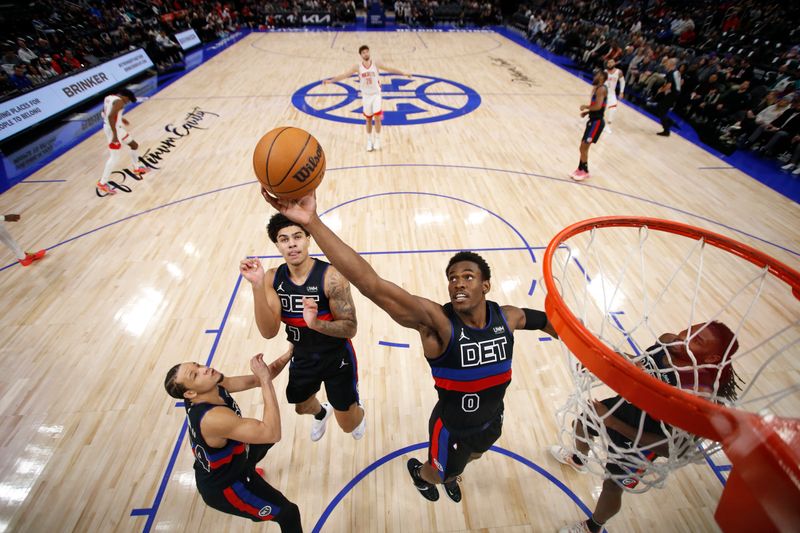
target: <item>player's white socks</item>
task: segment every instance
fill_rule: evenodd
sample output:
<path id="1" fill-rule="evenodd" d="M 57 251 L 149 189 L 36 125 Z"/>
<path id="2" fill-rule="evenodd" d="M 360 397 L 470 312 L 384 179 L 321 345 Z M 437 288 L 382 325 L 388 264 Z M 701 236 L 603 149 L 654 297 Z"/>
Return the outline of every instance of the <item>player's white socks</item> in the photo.
<path id="1" fill-rule="evenodd" d="M 380 149 L 381 145 L 380 134 L 376 133 L 374 134 L 373 135 L 373 146 L 375 150 Z"/>
<path id="2" fill-rule="evenodd" d="M 138 158 L 138 151 L 134 149 L 130 148 L 130 155 L 133 167 L 133 168 L 137 168 L 142 165 L 139 163 Z"/>

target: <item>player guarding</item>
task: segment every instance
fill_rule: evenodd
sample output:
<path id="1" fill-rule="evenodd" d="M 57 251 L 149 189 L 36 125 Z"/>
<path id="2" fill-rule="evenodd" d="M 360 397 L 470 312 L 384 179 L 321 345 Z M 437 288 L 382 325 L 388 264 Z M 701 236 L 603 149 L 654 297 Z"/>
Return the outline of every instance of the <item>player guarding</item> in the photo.
<path id="1" fill-rule="evenodd" d="M 436 501 L 440 497 L 436 484 L 444 484 L 447 495 L 455 502 L 462 500 L 458 480 L 467 463 L 480 457 L 501 435 L 505 392 L 510 382 L 515 329 L 543 330 L 553 336 L 557 335 L 542 311 L 500 305 L 485 298 L 491 287 L 489 266 L 481 256 L 471 252 L 460 252 L 451 258 L 445 270 L 451 302 L 443 305 L 409 293 L 397 285 L 381 278 L 369 264 L 325 225 L 316 213 L 316 201 L 314 192 L 298 200 L 276 200 L 262 189 L 263 197 L 276 209 L 308 230 L 330 262 L 367 297 L 388 313 L 396 323 L 419 331 L 424 355 L 430 365 L 439 399 L 429 419 L 430 440 L 428 458 L 424 464 L 413 457 L 407 464 L 414 485 L 427 500 Z"/>
<path id="2" fill-rule="evenodd" d="M 228 377 L 211 368 L 191 362 L 176 365 L 168 371 L 164 384 L 169 396 L 184 400 L 191 444 L 197 488 L 206 504 L 218 511 L 247 518 L 257 522 L 272 521 L 278 523 L 283 533 L 302 533 L 299 509 L 281 493 L 266 482 L 256 471 L 256 465 L 281 437 L 280 412 L 272 382 L 290 360 L 291 349 L 269 365 L 264 364 L 262 353 L 255 356 L 250 360 L 251 375 Z M 229 393 L 249 390 L 257 387 L 261 388 L 264 405 L 262 420 L 242 417 L 240 409 Z"/>
<path id="3" fill-rule="evenodd" d="M 378 150 L 382 147 L 380 137 L 382 116 L 381 87 L 379 70 L 403 76 L 411 77 L 411 74 L 392 68 L 386 65 L 372 60 L 370 54 L 370 48 L 366 45 L 362 45 L 358 51 L 361 58 L 361 62 L 347 71 L 337 76 L 323 80 L 323 85 L 339 81 L 358 73 L 360 89 L 362 97 L 362 112 L 366 120 L 367 146 L 366 151 Z M 373 120 L 374 122 L 374 135 L 373 132 Z"/>
<path id="4" fill-rule="evenodd" d="M 116 194 L 116 190 L 108 184 L 111 173 L 119 163 L 123 143 L 128 146 L 133 172 L 140 176 L 149 171 L 138 162 L 138 144 L 130 135 L 126 128 L 129 124 L 128 120 L 123 117 L 124 106 L 137 101 L 133 92 L 127 89 L 121 89 L 116 93 L 105 97 L 102 114 L 103 120 L 103 129 L 107 140 L 109 153 L 102 177 L 96 186 L 99 196 L 106 196 Z"/>
<path id="5" fill-rule="evenodd" d="M 679 334 L 664 333 L 657 343 L 646 351 L 657 368 L 651 373 L 671 385 L 704 395 L 711 395 L 717 382 L 716 395 L 732 402 L 737 398 L 737 376 L 730 361 L 739 348 L 733 332 L 723 323 L 715 321 L 693 325 Z M 636 458 L 643 456 L 650 460 L 669 455 L 668 433 L 672 429 L 618 396 L 595 402 L 594 408 L 603 421 L 608 437 L 617 449 L 629 449 Z M 609 461 L 604 468 L 617 479 L 605 479 L 594 511 L 589 519 L 560 529 L 558 533 L 597 533 L 602 530 L 607 521 L 620 511 L 624 487 L 631 489 L 637 486 L 643 471 L 634 472 L 625 467 Z M 582 473 L 586 471 L 584 460 L 589 452 L 588 439 L 598 436 L 597 432 L 578 421 L 575 427 L 575 448 L 580 453 L 574 454 L 559 446 L 551 446 L 549 452 L 560 462 Z"/>
<path id="6" fill-rule="evenodd" d="M 285 263 L 266 272 L 257 258 L 241 260 L 240 273 L 252 284 L 256 324 L 263 337 L 269 339 L 276 336 L 283 321 L 289 342 L 294 345 L 294 354 L 290 367 L 286 396 L 298 414 L 314 415 L 311 432 L 311 441 L 320 441 L 326 430 L 326 424 L 331 415 L 335 414 L 339 426 L 357 440 L 363 437 L 365 430 L 365 413 L 359 402 L 357 363 L 356 355 L 350 339 L 356 335 L 357 321 L 349 283 L 339 272 L 328 263 L 311 257 L 308 252 L 310 241 L 309 234 L 304 228 L 279 213 L 270 218 L 267 228 L 269 237 L 283 256 Z M 315 396 L 324 382 L 329 402 L 321 403 Z"/>
<path id="7" fill-rule="evenodd" d="M 604 114 L 606 108 L 608 91 L 605 85 L 608 76 L 605 71 L 597 71 L 593 79 L 593 88 L 591 97 L 591 101 L 589 105 L 581 105 L 581 117 L 588 116 L 588 121 L 580 145 L 580 157 L 579 166 L 570 176 L 573 180 L 582 181 L 590 177 L 588 166 L 588 155 L 591 144 L 596 143 L 599 139 L 605 125 Z"/>
<path id="8" fill-rule="evenodd" d="M 606 69 L 607 79 L 606 84 L 608 102 L 606 122 L 608 135 L 612 133 L 612 125 L 617 109 L 618 103 L 616 91 L 619 83 L 619 100 L 624 99 L 625 81 L 625 76 L 622 70 L 616 67 L 616 63 L 614 59 L 609 59 L 606 64 Z"/>

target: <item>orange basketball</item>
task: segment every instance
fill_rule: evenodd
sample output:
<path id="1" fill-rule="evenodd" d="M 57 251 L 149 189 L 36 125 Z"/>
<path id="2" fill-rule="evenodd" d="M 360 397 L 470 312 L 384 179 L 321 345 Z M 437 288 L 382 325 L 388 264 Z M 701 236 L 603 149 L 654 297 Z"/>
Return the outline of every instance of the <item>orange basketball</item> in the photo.
<path id="1" fill-rule="evenodd" d="M 256 175 L 267 191 L 276 197 L 288 199 L 295 199 L 303 196 L 315 189 L 322 182 L 326 167 L 325 154 L 320 144 L 311 134 L 301 129 L 292 127 L 279 127 L 269 132 L 260 139 L 255 148 L 253 155 L 253 166 Z"/>

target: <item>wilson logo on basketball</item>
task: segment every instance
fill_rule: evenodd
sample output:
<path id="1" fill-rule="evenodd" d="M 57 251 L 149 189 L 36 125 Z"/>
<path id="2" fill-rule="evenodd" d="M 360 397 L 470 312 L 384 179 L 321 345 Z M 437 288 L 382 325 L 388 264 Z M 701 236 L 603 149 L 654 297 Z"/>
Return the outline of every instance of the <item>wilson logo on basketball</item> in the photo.
<path id="1" fill-rule="evenodd" d="M 307 163 L 296 172 L 293 176 L 294 179 L 302 183 L 313 173 L 322 157 L 322 147 L 317 144 L 317 149 L 314 155 L 308 158 Z"/>

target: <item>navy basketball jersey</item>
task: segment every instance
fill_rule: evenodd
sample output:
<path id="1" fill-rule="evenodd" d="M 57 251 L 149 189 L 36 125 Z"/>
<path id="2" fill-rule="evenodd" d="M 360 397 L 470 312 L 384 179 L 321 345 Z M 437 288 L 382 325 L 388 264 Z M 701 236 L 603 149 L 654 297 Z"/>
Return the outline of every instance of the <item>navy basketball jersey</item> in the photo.
<path id="1" fill-rule="evenodd" d="M 281 319 L 286 325 L 287 340 L 294 345 L 294 357 L 305 353 L 321 353 L 343 348 L 347 339 L 329 336 L 308 328 L 303 318 L 303 298 L 308 297 L 318 302 L 318 320 L 333 321 L 329 302 L 324 290 L 324 283 L 325 273 L 330 264 L 324 261 L 313 259 L 314 263 L 304 284 L 298 286 L 291 281 L 289 274 L 288 267 L 285 263 L 278 267 L 273 280 L 273 286 L 279 296 L 281 308 Z"/>
<path id="2" fill-rule="evenodd" d="M 606 94 L 603 98 L 600 109 L 595 111 L 590 111 L 588 115 L 590 119 L 599 119 L 603 118 L 607 103 L 607 91 Z M 592 92 L 590 105 L 595 106 L 597 98 L 597 93 L 598 89 L 603 86 L 594 87 Z"/>
<path id="3" fill-rule="evenodd" d="M 249 451 L 249 445 L 230 439 L 223 448 L 210 447 L 204 439 L 201 432 L 201 422 L 206 413 L 213 408 L 231 409 L 241 418 L 241 411 L 233 398 L 224 387 L 218 385 L 218 392 L 225 402 L 225 405 L 205 403 L 193 404 L 185 402 L 191 447 L 195 459 L 194 468 L 198 485 L 212 488 L 228 486 L 241 477 L 246 469 L 247 458 Z"/>
<path id="4" fill-rule="evenodd" d="M 476 429 L 492 421 L 502 412 L 505 392 L 511 380 L 514 337 L 497 303 L 487 300 L 487 326 L 482 329 L 474 329 L 464 324 L 454 311 L 450 302 L 442 307 L 452 324 L 452 335 L 445 352 L 438 358 L 429 361 L 439 397 L 439 405 L 443 422 L 450 431 L 468 431 Z"/>

